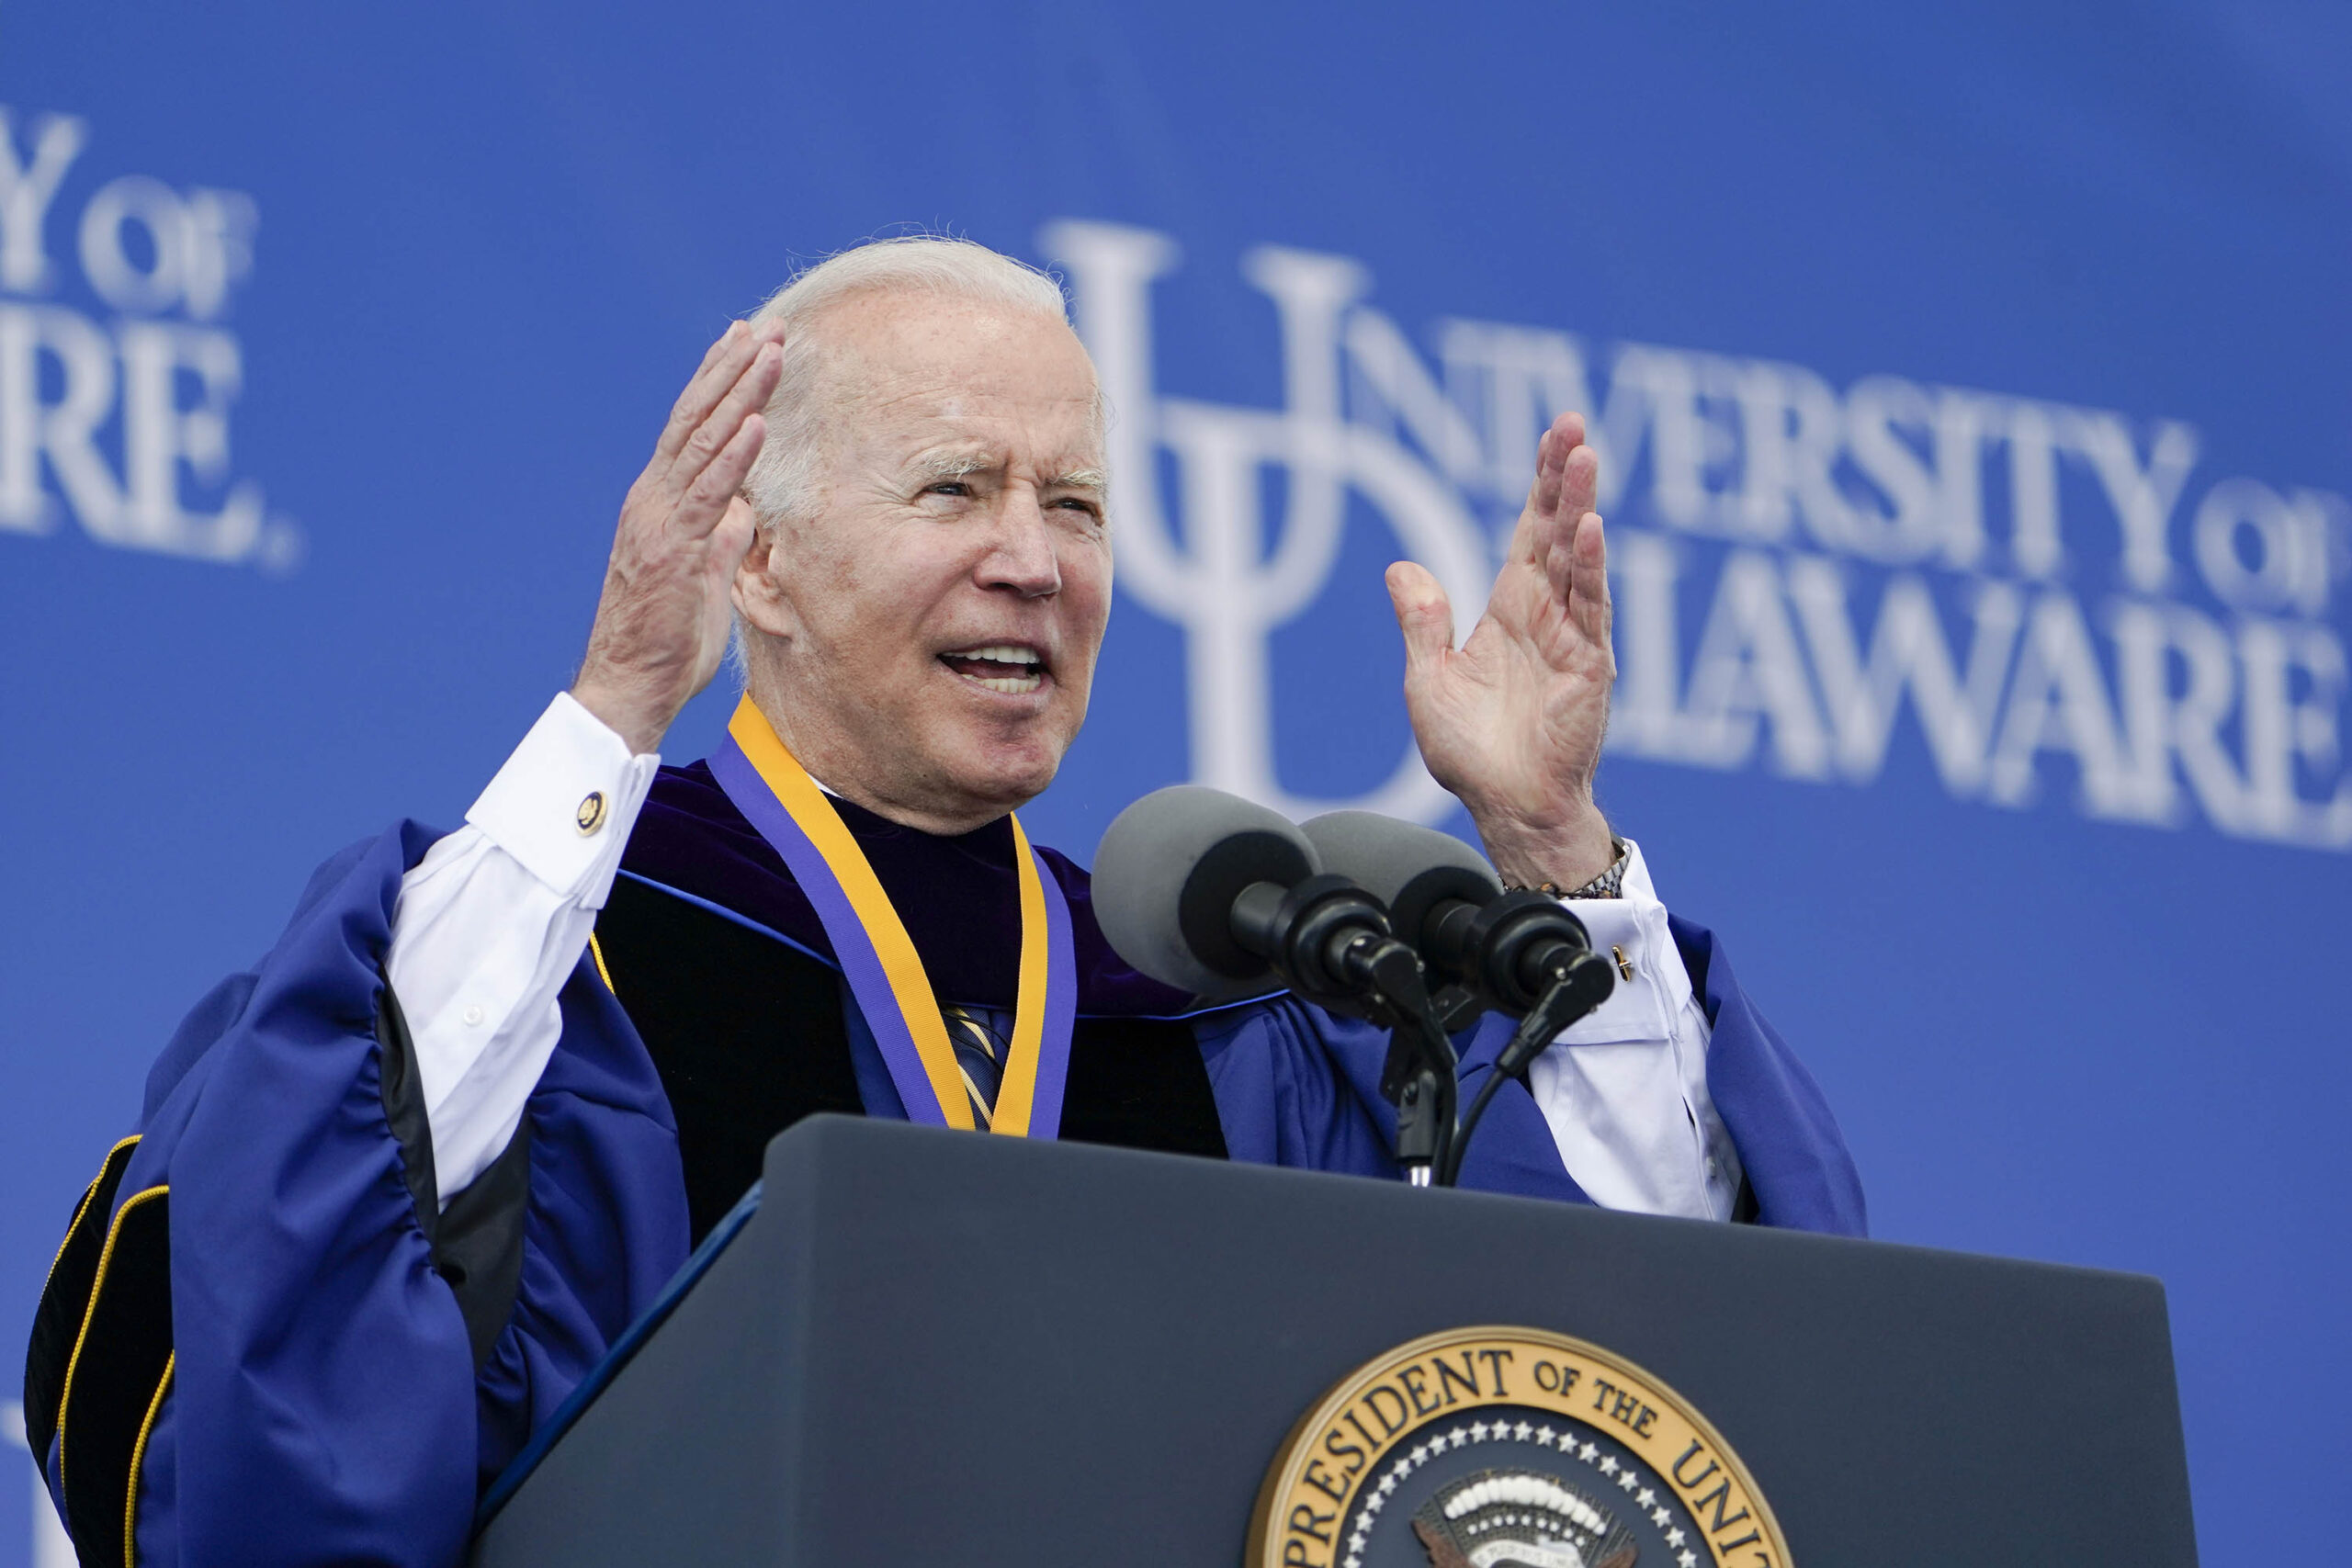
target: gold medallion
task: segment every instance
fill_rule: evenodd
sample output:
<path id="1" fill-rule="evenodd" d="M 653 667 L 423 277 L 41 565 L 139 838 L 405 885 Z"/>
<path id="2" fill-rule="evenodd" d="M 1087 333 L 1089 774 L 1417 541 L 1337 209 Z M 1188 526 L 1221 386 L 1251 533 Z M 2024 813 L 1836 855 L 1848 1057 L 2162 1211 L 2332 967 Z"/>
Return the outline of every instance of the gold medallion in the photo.
<path id="1" fill-rule="evenodd" d="M 1484 1325 L 1436 1334 L 1400 1347 L 1347 1376 L 1294 1427 L 1266 1477 L 1254 1511 L 1245 1562 L 1251 1568 L 1790 1568 L 1790 1553 L 1776 1520 L 1747 1470 L 1708 1421 L 1670 1388 L 1636 1365 L 1585 1341 L 1531 1328 Z"/>

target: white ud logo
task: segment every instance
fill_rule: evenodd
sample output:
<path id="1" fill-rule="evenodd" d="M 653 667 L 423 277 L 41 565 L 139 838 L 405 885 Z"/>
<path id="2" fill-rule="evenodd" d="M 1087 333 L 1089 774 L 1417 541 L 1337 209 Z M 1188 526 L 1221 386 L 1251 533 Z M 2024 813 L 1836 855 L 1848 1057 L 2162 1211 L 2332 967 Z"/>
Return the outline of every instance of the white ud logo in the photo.
<path id="1" fill-rule="evenodd" d="M 1388 317 L 1364 304 L 1371 275 L 1352 259 L 1266 245 L 1242 254 L 1241 275 L 1275 307 L 1284 393 L 1280 409 L 1237 407 L 1159 395 L 1155 373 L 1153 292 L 1181 260 L 1170 238 L 1143 229 L 1070 220 L 1047 226 L 1040 247 L 1063 270 L 1115 417 L 1110 438 L 1120 583 L 1185 634 L 1192 776 L 1298 817 L 1346 805 L 1434 822 L 1453 810 L 1400 725 L 1389 773 L 1348 798 L 1310 798 L 1287 787 L 1276 764 L 1274 635 L 1324 598 L 1351 519 L 1370 513 L 1448 589 L 1460 631 L 1475 624 L 1530 475 L 1537 436 L 1555 412 L 1585 412 L 1611 527 L 1621 682 L 1609 743 L 1616 754 L 1674 765 L 1862 786 L 1879 780 L 1904 712 L 1916 720 L 1938 781 L 1951 798 L 2021 810 L 2069 786 L 2082 816 L 2160 829 L 2202 820 L 2232 837 L 2332 849 L 2352 848 L 2352 784 L 2341 728 L 2352 668 L 2333 615 L 2352 560 L 2352 508 L 2332 491 L 2199 471 L 2202 438 L 2187 423 L 1871 374 L 1841 389 L 1805 367 L 1629 342 L 1597 347 L 1557 329 L 1452 320 L 1436 323 L 1433 370 Z M 1402 660 L 1394 646 L 1363 651 L 1367 679 L 1396 679 Z"/>
<path id="2" fill-rule="evenodd" d="M 1120 585 L 1141 604 L 1185 630 L 1192 776 L 1299 818 L 1347 806 L 1436 821 L 1453 802 L 1430 776 L 1408 736 L 1390 775 L 1358 796 L 1320 800 L 1291 793 L 1277 776 L 1271 634 L 1309 609 L 1323 593 L 1340 548 L 1351 491 L 1381 514 L 1405 550 L 1442 581 L 1464 627 L 1480 613 L 1493 576 L 1484 533 L 1455 488 L 1385 431 L 1343 418 L 1341 393 L 1350 326 L 1372 281 L 1364 268 L 1345 258 L 1266 246 L 1246 253 L 1243 275 L 1274 302 L 1281 324 L 1285 407 L 1269 411 L 1161 397 L 1155 391 L 1151 287 L 1179 265 L 1178 248 L 1165 236 L 1133 228 L 1074 221 L 1049 226 L 1041 243 L 1069 277 L 1078 329 L 1093 355 L 1114 416 L 1109 434 Z M 1271 553 L 1261 478 L 1269 467 L 1284 470 L 1287 510 Z M 1184 510 L 1180 532 L 1168 513 L 1156 477 L 1162 447 L 1174 457 Z"/>

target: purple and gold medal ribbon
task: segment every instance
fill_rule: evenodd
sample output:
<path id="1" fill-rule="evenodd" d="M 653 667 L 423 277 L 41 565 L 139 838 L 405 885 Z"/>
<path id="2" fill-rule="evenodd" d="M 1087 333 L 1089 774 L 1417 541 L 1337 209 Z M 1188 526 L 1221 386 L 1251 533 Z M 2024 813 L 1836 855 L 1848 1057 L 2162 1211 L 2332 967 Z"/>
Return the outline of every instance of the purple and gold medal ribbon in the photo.
<path id="1" fill-rule="evenodd" d="M 972 1130 L 976 1122 L 940 1008 L 912 941 L 857 842 L 832 805 L 746 695 L 730 720 L 728 738 L 707 761 L 728 797 L 780 855 L 813 905 L 912 1122 Z M 1013 1030 L 990 1122 L 991 1132 L 1051 1139 L 1058 1131 L 1075 1011 L 1076 964 L 1069 914 L 1060 887 L 1012 818 L 1021 931 Z"/>

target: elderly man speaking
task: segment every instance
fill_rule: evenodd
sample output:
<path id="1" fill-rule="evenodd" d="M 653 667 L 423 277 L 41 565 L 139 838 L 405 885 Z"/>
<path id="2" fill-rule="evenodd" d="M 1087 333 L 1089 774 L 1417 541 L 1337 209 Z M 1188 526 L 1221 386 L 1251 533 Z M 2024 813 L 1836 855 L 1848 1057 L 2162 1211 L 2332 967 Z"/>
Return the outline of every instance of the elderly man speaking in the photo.
<path id="1" fill-rule="evenodd" d="M 1126 968 L 1091 919 L 1085 872 L 1026 840 L 1012 813 L 1048 786 L 1082 721 L 1111 604 L 1114 543 L 1102 394 L 1052 279 L 973 243 L 925 238 L 867 244 L 808 271 L 709 348 L 625 502 L 585 660 L 453 834 L 401 824 L 322 867 L 274 951 L 198 1005 L 151 1075 L 139 1134 L 116 1147 L 74 1220 L 38 1315 L 24 1395 L 31 1438 L 85 1562 L 453 1563 L 462 1553 L 477 1496 L 744 1193 L 774 1134 L 823 1110 L 1395 1177 L 1377 1034 L 1284 996 L 1204 1009 Z M 1390 569 L 1411 723 L 1430 773 L 1465 804 L 1501 876 L 1567 897 L 1627 979 L 1498 1099 L 1462 1175 L 1466 1185 L 1658 1213 L 1859 1232 L 1860 1183 L 1819 1091 L 1738 989 L 1713 937 L 1664 911 L 1636 847 L 1613 838 L 1591 795 L 1613 672 L 1595 457 L 1572 413 L 1543 437 L 1531 494 L 1485 615 L 1460 648 L 1436 580 L 1411 563 Z M 745 692 L 720 750 L 683 769 L 659 766 L 663 733 L 724 658 L 733 627 Z M 1465 1039 L 1465 1076 L 1491 1070 L 1496 1038 Z"/>

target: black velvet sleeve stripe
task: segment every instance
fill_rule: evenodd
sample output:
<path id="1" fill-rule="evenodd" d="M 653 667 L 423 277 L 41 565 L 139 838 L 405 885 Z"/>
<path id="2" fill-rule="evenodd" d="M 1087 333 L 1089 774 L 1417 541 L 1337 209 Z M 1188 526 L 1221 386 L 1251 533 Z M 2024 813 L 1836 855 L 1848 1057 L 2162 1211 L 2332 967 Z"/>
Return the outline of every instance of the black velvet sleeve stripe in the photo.
<path id="1" fill-rule="evenodd" d="M 518 1295 L 530 1186 L 530 1118 L 526 1111 L 505 1149 L 483 1174 L 453 1198 L 430 1231 L 435 1268 L 456 1295 L 466 1324 L 477 1370 L 485 1363 L 513 1314 Z"/>
<path id="2" fill-rule="evenodd" d="M 403 1175 L 419 1224 L 428 1240 L 433 1238 L 439 1208 L 436 1172 L 420 1074 L 405 1018 L 389 981 L 379 991 L 376 1031 L 379 1046 L 379 1091 L 386 1117 L 399 1148 Z"/>
<path id="3" fill-rule="evenodd" d="M 50 1445 L 55 1436 L 69 1366 L 96 1280 L 115 1197 L 124 1170 L 140 1140 L 134 1135 L 116 1144 L 78 1204 L 39 1303 L 28 1346 L 23 1384 L 23 1404 L 28 1441 L 37 1464 L 45 1464 Z"/>
<path id="4" fill-rule="evenodd" d="M 127 1539 L 135 1502 L 135 1456 L 140 1455 L 173 1358 L 167 1187 L 144 1189 L 125 1201 L 109 1229 L 89 1306 L 68 1369 L 59 1430 L 59 1463 L 68 1526 L 84 1568 L 130 1566 Z"/>
<path id="5" fill-rule="evenodd" d="M 505 1149 L 488 1169 L 442 1206 L 430 1129 L 413 1043 L 396 995 L 388 981 L 379 991 L 377 1024 L 380 1088 L 385 1115 L 399 1148 L 417 1224 L 430 1247 L 434 1267 L 456 1296 L 467 1325 L 477 1369 L 485 1362 L 511 1315 L 519 1290 L 524 1226 L 529 1196 L 529 1116 L 526 1114 Z"/>

